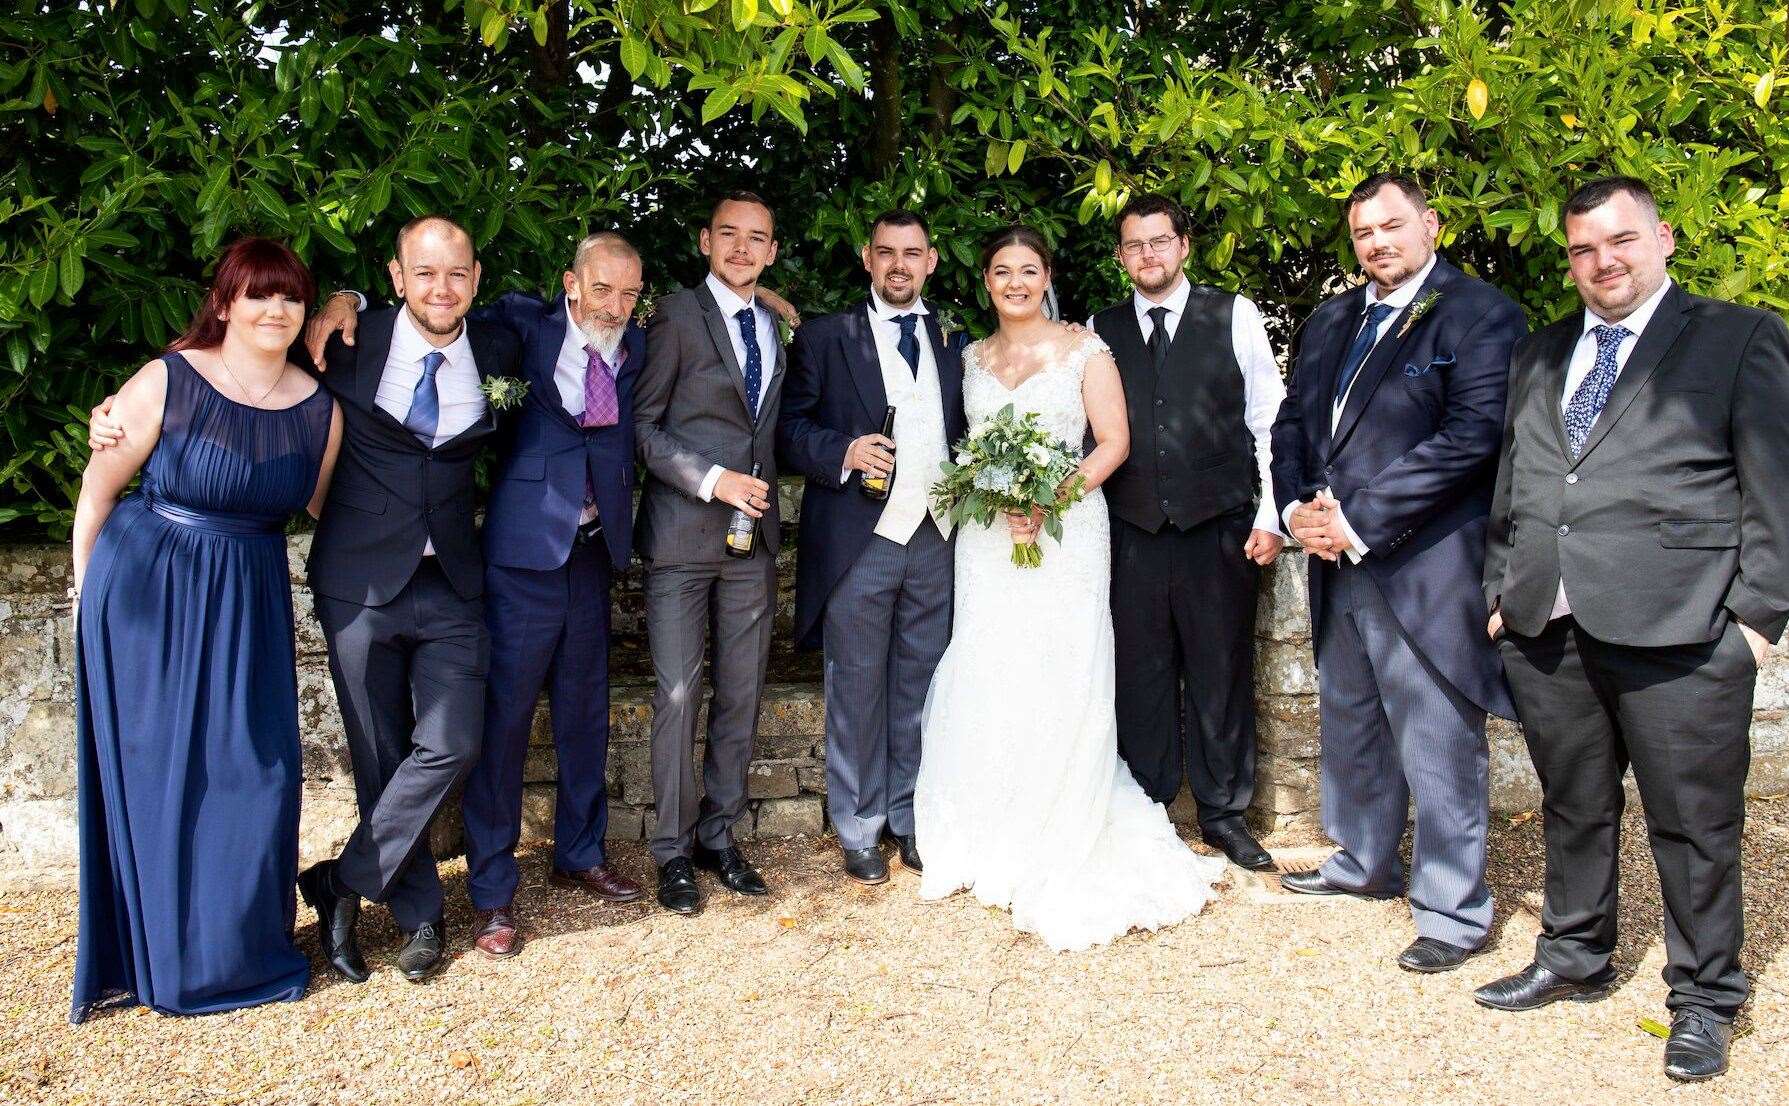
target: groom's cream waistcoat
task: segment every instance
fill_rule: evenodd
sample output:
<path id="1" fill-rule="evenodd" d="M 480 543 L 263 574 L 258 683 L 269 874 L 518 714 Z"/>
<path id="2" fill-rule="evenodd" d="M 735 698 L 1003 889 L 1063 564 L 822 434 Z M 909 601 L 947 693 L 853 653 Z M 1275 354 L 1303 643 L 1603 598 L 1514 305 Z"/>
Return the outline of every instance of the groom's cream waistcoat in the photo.
<path id="1" fill-rule="evenodd" d="M 871 327 L 888 404 L 896 408 L 894 438 L 897 448 L 896 478 L 873 533 L 899 544 L 906 544 L 929 512 L 942 535 L 949 537 L 952 528 L 948 516 L 931 508 L 928 490 L 941 476 L 940 465 L 949 458 L 943 419 L 943 406 L 935 354 L 923 323 L 917 328 L 920 364 L 916 375 L 899 352 L 892 331 L 898 334 L 898 328 L 882 320 L 873 319 Z"/>

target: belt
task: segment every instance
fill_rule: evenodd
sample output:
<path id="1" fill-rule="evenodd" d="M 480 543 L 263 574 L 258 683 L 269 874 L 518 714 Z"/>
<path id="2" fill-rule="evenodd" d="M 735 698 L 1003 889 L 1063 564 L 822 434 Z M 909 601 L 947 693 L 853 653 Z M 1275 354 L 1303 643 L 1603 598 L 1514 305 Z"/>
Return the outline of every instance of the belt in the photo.
<path id="1" fill-rule="evenodd" d="M 212 533 L 234 536 L 262 536 L 279 534 L 283 528 L 284 516 L 267 516 L 214 511 L 200 511 L 181 507 L 153 497 L 145 496 L 145 502 L 149 509 L 163 518 L 186 527 Z"/>

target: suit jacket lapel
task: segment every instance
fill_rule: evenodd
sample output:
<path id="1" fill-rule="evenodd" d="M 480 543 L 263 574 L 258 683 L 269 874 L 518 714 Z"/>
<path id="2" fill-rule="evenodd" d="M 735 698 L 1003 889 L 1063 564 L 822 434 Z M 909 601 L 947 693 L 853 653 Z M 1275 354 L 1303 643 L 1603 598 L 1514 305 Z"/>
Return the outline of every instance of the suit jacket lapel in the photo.
<path id="1" fill-rule="evenodd" d="M 743 371 L 733 350 L 729 328 L 733 321 L 723 314 L 705 282 L 696 286 L 696 297 L 703 310 L 703 319 L 711 339 L 724 366 L 728 369 L 741 402 L 746 409 L 748 416 L 752 415 L 747 396 Z"/>
<path id="2" fill-rule="evenodd" d="M 1330 447 L 1331 456 L 1346 442 L 1375 391 L 1406 346 L 1415 336 L 1416 326 L 1406 329 L 1404 325 L 1415 305 L 1448 282 L 1454 269 L 1438 256 L 1433 268 L 1410 302 L 1396 315 L 1386 336 L 1377 343 L 1358 372 L 1349 392 Z"/>
<path id="3" fill-rule="evenodd" d="M 1659 305 L 1618 376 L 1574 466 L 1582 462 L 1608 434 L 1611 428 L 1658 369 L 1662 360 L 1688 322 L 1688 299 L 1674 284 Z"/>
<path id="4" fill-rule="evenodd" d="M 1536 370 L 1538 377 L 1536 388 L 1543 415 L 1552 427 L 1562 457 L 1570 459 L 1569 444 L 1563 417 L 1563 396 L 1564 382 L 1576 344 L 1582 334 L 1583 313 L 1579 310 L 1570 317 L 1574 325 L 1560 330 L 1542 353 Z"/>
<path id="5" fill-rule="evenodd" d="M 935 313 L 929 312 L 923 317 L 934 352 L 934 360 L 937 368 L 947 439 L 952 428 L 962 418 L 962 385 L 960 357 L 945 341 Z"/>
<path id="6" fill-rule="evenodd" d="M 530 371 L 533 378 L 531 388 L 538 396 L 543 407 L 552 413 L 557 420 L 574 429 L 578 428 L 578 420 L 565 408 L 557 380 L 557 360 L 571 325 L 565 298 L 563 293 L 544 307 L 539 332 L 542 340 L 536 343 L 530 359 Z"/>
<path id="7" fill-rule="evenodd" d="M 503 368 L 499 354 L 487 339 L 486 331 L 467 320 L 465 324 L 468 344 L 471 349 L 482 392 L 482 385 Z M 487 431 L 495 426 L 497 413 L 487 400 L 479 417 L 458 434 L 432 448 L 442 448 L 472 434 Z"/>
<path id="8" fill-rule="evenodd" d="M 1316 385 L 1306 399 L 1307 412 L 1317 427 L 1316 439 L 1320 455 L 1328 458 L 1332 434 L 1334 397 L 1342 359 L 1357 327 L 1361 323 L 1362 303 L 1365 294 L 1364 287 L 1344 294 L 1345 302 L 1340 310 L 1340 319 L 1327 335 L 1320 336 L 1321 346 L 1315 351 Z"/>
<path id="9" fill-rule="evenodd" d="M 882 377 L 879 358 L 870 324 L 870 305 L 867 301 L 849 314 L 845 331 L 845 350 L 848 367 L 859 397 L 869 417 L 879 425 L 887 405 L 886 389 Z"/>

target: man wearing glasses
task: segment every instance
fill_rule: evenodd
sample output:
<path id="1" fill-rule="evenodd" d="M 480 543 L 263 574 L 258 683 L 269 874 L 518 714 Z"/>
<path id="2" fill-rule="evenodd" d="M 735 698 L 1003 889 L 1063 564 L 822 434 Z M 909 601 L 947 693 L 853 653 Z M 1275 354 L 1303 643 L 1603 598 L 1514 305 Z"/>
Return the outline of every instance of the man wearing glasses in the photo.
<path id="1" fill-rule="evenodd" d="M 1104 485 L 1112 521 L 1112 606 L 1117 670 L 1116 709 L 1120 752 L 1143 789 L 1160 804 L 1171 804 L 1186 777 L 1197 805 L 1202 839 L 1245 868 L 1267 869 L 1273 862 L 1243 823 L 1254 789 L 1256 740 L 1253 679 L 1256 594 L 1261 567 L 1273 562 L 1284 543 L 1271 488 L 1269 431 L 1286 392 L 1259 311 L 1249 299 L 1190 284 L 1182 270 L 1191 249 L 1186 215 L 1177 204 L 1161 195 L 1133 198 L 1117 216 L 1117 255 L 1133 283 L 1132 297 L 1093 316 L 1088 323 L 1112 349 L 1123 381 L 1131 430 L 1131 455 Z"/>

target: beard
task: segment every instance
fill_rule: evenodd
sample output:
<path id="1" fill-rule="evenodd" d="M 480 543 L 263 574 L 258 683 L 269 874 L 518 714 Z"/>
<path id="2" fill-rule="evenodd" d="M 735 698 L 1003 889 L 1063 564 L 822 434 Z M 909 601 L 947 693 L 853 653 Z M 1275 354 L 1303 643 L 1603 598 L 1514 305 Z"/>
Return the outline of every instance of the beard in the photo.
<path id="1" fill-rule="evenodd" d="M 605 360 L 612 364 L 615 356 L 621 345 L 625 331 L 625 321 L 617 322 L 605 322 L 591 315 L 579 320 L 578 327 L 588 344 L 596 348 Z"/>
<path id="2" fill-rule="evenodd" d="M 904 291 L 899 291 L 889 288 L 885 282 L 876 288 L 877 295 L 891 307 L 908 307 L 919 298 L 920 286 L 918 282 L 912 279 L 910 274 L 903 274 L 909 276 L 909 282 Z"/>
<path id="3" fill-rule="evenodd" d="M 1159 276 L 1140 276 L 1134 279 L 1135 286 L 1146 295 L 1154 295 L 1165 291 L 1173 286 L 1179 275 L 1179 270 L 1170 268 L 1164 265 L 1159 267 Z"/>
<path id="4" fill-rule="evenodd" d="M 442 325 L 432 322 L 427 315 L 406 303 L 405 308 L 411 319 L 418 329 L 426 333 L 441 336 L 455 335 L 460 328 L 464 313 L 455 315 L 449 323 Z"/>

